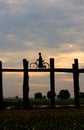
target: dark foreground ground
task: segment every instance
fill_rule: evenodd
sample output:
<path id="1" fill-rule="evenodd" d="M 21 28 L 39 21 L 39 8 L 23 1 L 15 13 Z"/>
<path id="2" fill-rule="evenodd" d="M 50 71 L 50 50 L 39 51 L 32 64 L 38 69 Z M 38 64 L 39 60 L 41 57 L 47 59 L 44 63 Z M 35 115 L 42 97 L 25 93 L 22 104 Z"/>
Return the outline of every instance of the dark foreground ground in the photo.
<path id="1" fill-rule="evenodd" d="M 84 110 L 83 108 L 79 109 L 71 108 L 67 109 L 63 108 L 57 108 L 55 109 L 41 109 L 25 110 L 6 110 L 0 111 L 0 130 L 84 130 Z"/>

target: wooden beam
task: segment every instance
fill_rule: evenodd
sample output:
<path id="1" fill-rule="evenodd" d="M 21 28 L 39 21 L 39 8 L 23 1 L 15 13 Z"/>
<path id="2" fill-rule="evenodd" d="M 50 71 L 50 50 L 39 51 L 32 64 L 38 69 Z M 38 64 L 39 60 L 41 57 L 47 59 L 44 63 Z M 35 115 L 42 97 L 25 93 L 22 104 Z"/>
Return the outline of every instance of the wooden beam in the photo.
<path id="1" fill-rule="evenodd" d="M 73 69 L 61 68 L 54 68 L 54 72 L 63 72 L 72 73 L 73 71 Z M 50 72 L 50 69 L 27 69 L 28 72 Z M 25 70 L 23 69 L 2 69 L 2 72 L 23 72 Z"/>

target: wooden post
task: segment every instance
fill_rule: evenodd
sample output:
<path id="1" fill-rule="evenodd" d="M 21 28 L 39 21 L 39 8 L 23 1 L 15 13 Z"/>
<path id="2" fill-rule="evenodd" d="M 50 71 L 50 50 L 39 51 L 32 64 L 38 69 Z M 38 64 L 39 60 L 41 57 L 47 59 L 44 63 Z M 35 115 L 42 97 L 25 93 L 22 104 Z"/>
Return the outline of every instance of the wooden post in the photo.
<path id="1" fill-rule="evenodd" d="M 23 63 L 24 73 L 23 86 L 23 107 L 24 109 L 28 109 L 29 107 L 29 82 L 28 69 L 28 61 L 25 59 L 23 59 Z"/>
<path id="2" fill-rule="evenodd" d="M 74 87 L 74 96 L 75 100 L 74 98 L 75 103 L 75 107 L 78 108 L 80 107 L 79 98 L 79 76 L 78 63 L 78 59 L 76 59 L 74 60 L 73 69 L 73 73 Z"/>
<path id="3" fill-rule="evenodd" d="M 3 89 L 2 76 L 2 62 L 0 60 L 0 110 L 4 109 L 3 108 Z"/>
<path id="4" fill-rule="evenodd" d="M 51 108 L 55 108 L 55 94 L 54 96 L 55 92 L 55 82 L 54 69 L 54 58 L 51 58 L 50 61 L 50 87 L 51 91 L 50 89 L 52 95 L 51 98 Z"/>

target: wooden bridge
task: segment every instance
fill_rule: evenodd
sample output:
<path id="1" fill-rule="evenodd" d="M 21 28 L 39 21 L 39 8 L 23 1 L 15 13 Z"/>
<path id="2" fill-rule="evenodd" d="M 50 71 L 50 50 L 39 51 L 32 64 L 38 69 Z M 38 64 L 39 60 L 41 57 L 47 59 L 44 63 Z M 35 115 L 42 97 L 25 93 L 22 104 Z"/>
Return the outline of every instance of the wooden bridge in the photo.
<path id="1" fill-rule="evenodd" d="M 29 107 L 29 73 L 27 72 L 49 72 L 50 74 L 50 88 L 52 95 L 53 95 L 53 94 L 55 91 L 55 72 L 60 72 L 73 73 L 73 77 L 74 93 L 74 99 L 75 107 L 78 108 L 80 107 L 79 98 L 79 73 L 84 73 L 84 69 L 79 69 L 78 63 L 78 59 L 74 59 L 74 64 L 72 64 L 72 68 L 55 68 L 54 65 L 54 58 L 50 58 L 50 68 L 48 69 L 29 69 L 28 61 L 25 59 L 23 59 L 23 69 L 8 69 L 2 68 L 2 61 L 0 61 L 0 109 L 3 109 L 3 82 L 2 78 L 3 76 L 3 72 L 22 72 L 24 73 L 23 80 L 23 107 L 24 109 L 28 109 Z M 51 108 L 55 108 L 55 98 L 56 97 L 52 96 L 51 100 Z"/>

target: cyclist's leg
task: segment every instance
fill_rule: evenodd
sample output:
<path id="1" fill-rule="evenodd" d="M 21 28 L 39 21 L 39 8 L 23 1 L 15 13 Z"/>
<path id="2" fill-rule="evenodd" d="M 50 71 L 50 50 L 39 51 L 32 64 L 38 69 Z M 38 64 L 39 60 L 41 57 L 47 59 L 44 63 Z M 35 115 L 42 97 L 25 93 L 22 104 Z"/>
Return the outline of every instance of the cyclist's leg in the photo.
<path id="1" fill-rule="evenodd" d="M 46 69 L 46 66 L 44 64 L 43 67 L 44 68 Z"/>
<path id="2" fill-rule="evenodd" d="M 43 64 L 39 63 L 41 64 L 38 64 L 38 68 L 43 68 Z"/>
<path id="3" fill-rule="evenodd" d="M 49 64 L 46 62 L 44 62 L 43 65 L 45 69 L 49 69 Z"/>

